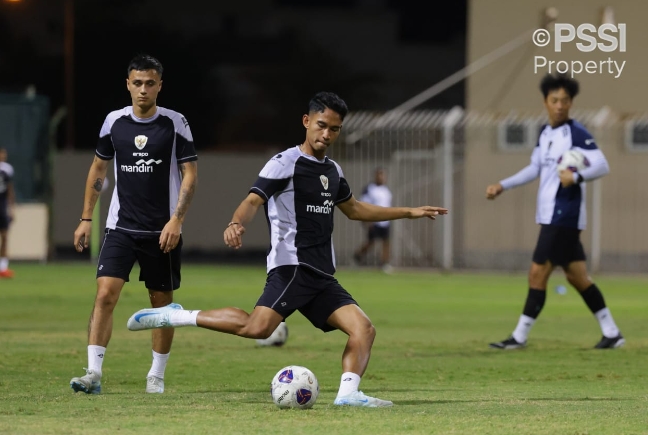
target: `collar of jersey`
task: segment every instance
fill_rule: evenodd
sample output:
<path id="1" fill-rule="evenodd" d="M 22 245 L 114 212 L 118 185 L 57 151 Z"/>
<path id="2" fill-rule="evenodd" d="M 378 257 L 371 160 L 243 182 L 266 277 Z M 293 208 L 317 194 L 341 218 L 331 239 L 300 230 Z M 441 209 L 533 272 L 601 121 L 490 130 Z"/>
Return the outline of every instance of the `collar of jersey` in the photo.
<path id="1" fill-rule="evenodd" d="M 154 121 L 160 114 L 160 108 L 156 106 L 156 111 L 154 115 L 152 117 L 148 118 L 140 118 L 135 115 L 133 111 L 131 105 L 129 112 L 130 115 L 133 120 L 140 123 L 149 123 Z"/>
<path id="2" fill-rule="evenodd" d="M 305 153 L 300 149 L 300 145 L 296 145 L 296 147 L 301 155 L 306 157 L 311 160 L 320 163 L 325 163 L 327 158 L 327 156 L 324 157 L 324 159 L 320 160 L 315 157 Z"/>

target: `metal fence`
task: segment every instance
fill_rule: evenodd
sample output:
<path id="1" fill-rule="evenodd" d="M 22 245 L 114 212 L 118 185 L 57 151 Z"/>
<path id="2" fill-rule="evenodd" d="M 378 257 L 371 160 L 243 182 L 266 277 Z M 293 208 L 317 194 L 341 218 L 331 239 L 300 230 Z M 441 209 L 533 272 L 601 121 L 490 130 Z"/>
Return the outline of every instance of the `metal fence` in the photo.
<path id="1" fill-rule="evenodd" d="M 485 200 L 485 187 L 510 175 L 527 165 L 540 128 L 546 118 L 545 113 L 465 113 L 454 111 L 416 111 L 388 116 L 378 113 L 357 112 L 349 114 L 345 120 L 342 136 L 330 151 L 330 156 L 341 165 L 357 198 L 364 186 L 371 181 L 376 167 L 384 167 L 395 206 L 439 205 L 449 207 L 451 213 L 432 222 L 423 220 L 402 220 L 392 222 L 391 265 L 401 267 L 527 269 L 539 230 L 534 221 L 537 182 L 506 192 L 494 202 Z M 643 230 L 643 222 L 648 216 L 648 195 L 642 187 L 648 160 L 648 117 L 642 114 L 632 116 L 616 114 L 607 108 L 591 111 L 572 111 L 572 116 L 587 127 L 610 162 L 612 173 L 603 179 L 588 184 L 588 229 L 581 235 L 593 270 L 642 272 L 648 270 L 648 231 Z M 366 230 L 361 223 L 350 221 L 337 213 L 334 241 L 339 265 L 352 265 L 354 253 L 366 237 Z M 368 258 L 368 265 L 377 265 L 379 261 L 378 246 Z"/>

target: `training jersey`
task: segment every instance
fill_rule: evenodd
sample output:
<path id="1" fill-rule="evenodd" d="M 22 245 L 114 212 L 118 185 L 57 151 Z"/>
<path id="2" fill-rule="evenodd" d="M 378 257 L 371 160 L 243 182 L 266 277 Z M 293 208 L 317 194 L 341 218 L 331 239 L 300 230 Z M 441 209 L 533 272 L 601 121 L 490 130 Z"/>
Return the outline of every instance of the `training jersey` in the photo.
<path id="1" fill-rule="evenodd" d="M 572 228 L 585 229 L 586 225 L 586 190 L 585 183 L 577 183 L 566 188 L 562 187 L 557 169 L 558 160 L 568 149 L 575 148 L 582 152 L 586 159 L 587 167 L 579 172 L 585 182 L 604 176 L 609 173 L 608 163 L 603 153 L 597 146 L 593 138 L 583 125 L 571 119 L 559 126 L 554 128 L 548 125 L 542 127 L 537 144 L 532 152 L 530 165 L 510 177 L 499 182 L 503 188 L 508 189 L 533 181 L 539 176 L 540 182 L 537 197 L 536 223 L 563 226 Z"/>
<path id="2" fill-rule="evenodd" d="M 6 162 L 0 162 L 0 207 L 6 207 L 8 200 L 8 194 L 9 186 L 13 178 L 14 172 L 12 165 Z"/>
<path id="3" fill-rule="evenodd" d="M 250 191 L 262 197 L 266 201 L 264 207 L 270 234 L 270 246 L 267 258 L 267 271 L 286 265 L 303 265 L 323 274 L 333 275 L 335 271 L 335 257 L 332 239 L 334 210 L 336 205 L 350 199 L 353 195 L 339 165 L 327 157 L 321 160 L 301 152 L 298 145 L 271 158 L 260 172 L 259 176 Z"/>
<path id="4" fill-rule="evenodd" d="M 392 199 L 392 194 L 388 187 L 383 184 L 379 185 L 375 183 L 369 183 L 362 192 L 361 201 L 364 202 L 383 207 L 391 207 Z M 383 221 L 379 222 L 375 222 L 374 225 L 385 228 L 389 226 L 389 221 Z"/>
<path id="5" fill-rule="evenodd" d="M 108 114 L 102 127 L 96 151 L 97 157 L 104 160 L 114 159 L 115 184 L 106 223 L 106 228 L 136 235 L 149 236 L 159 235 L 174 212 L 177 204 L 181 182 L 181 177 L 178 164 L 197 160 L 193 139 L 187 120 L 179 113 L 158 106 L 154 117 L 143 119 L 136 117 L 130 106 Z"/>

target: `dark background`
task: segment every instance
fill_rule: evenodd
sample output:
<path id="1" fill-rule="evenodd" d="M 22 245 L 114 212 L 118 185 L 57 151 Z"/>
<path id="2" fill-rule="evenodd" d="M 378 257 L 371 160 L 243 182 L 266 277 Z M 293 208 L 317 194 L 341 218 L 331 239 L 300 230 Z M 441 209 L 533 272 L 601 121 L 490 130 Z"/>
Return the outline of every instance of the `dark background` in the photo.
<path id="1" fill-rule="evenodd" d="M 351 110 L 389 110 L 465 66 L 466 0 L 446 2 L 421 2 L 402 0 L 330 0 L 322 4 L 295 0 L 265 0 L 230 2 L 143 0 L 76 0 L 74 7 L 74 143 L 68 143 L 64 123 L 58 134 L 58 148 L 93 149 L 102 122 L 108 112 L 129 105 L 130 99 L 125 87 L 126 68 L 130 59 L 138 53 L 147 53 L 159 58 L 165 67 L 163 89 L 157 104 L 183 113 L 189 121 L 198 148 L 250 150 L 270 145 L 290 145 L 302 140 L 301 116 L 311 95 L 321 90 L 334 91 L 345 99 Z M 65 104 L 64 55 L 64 0 L 0 0 L 0 92 L 22 92 L 32 84 L 39 94 L 49 97 L 52 112 Z M 446 108 L 464 104 L 464 86 L 461 82 L 424 104 L 422 108 Z"/>

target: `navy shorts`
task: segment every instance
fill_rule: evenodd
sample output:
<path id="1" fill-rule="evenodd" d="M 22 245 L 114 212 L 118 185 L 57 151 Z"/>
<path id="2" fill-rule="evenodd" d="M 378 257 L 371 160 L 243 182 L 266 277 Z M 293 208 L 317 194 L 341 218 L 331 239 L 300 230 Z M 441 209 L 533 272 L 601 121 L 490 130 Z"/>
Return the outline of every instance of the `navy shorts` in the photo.
<path id="1" fill-rule="evenodd" d="M 385 227 L 376 225 L 372 225 L 369 229 L 368 234 L 368 238 L 371 242 L 376 239 L 389 240 L 389 226 Z"/>
<path id="2" fill-rule="evenodd" d="M 326 322 L 333 312 L 344 306 L 357 303 L 353 298 L 338 282 L 334 277 L 321 274 L 306 266 L 299 266 L 289 265 L 276 267 L 269 272 L 263 294 L 259 299 L 256 306 L 262 306 L 271 308 L 284 317 L 284 320 L 297 310 L 315 326 L 325 332 L 331 331 L 336 329 Z"/>
<path id="3" fill-rule="evenodd" d="M 580 230 L 576 228 L 565 227 L 553 225 L 542 225 L 540 231 L 538 241 L 533 256 L 533 262 L 540 264 L 550 261 L 553 265 L 565 267 L 571 262 L 580 261 L 586 261 L 586 256 L 580 238 Z"/>
<path id="4" fill-rule="evenodd" d="M 97 277 L 111 277 L 120 278 L 128 282 L 130 273 L 136 261 L 140 264 L 140 272 L 139 281 L 144 281 L 147 289 L 162 291 L 171 291 L 180 287 L 180 278 L 182 238 L 181 236 L 177 246 L 170 253 L 165 253 L 160 249 L 158 237 L 142 237 L 107 229 L 99 256 L 97 268 Z"/>

